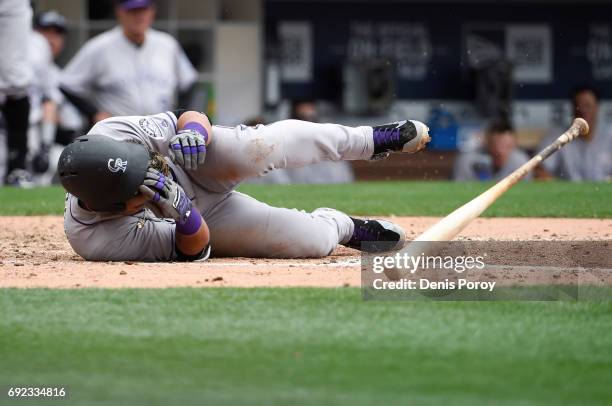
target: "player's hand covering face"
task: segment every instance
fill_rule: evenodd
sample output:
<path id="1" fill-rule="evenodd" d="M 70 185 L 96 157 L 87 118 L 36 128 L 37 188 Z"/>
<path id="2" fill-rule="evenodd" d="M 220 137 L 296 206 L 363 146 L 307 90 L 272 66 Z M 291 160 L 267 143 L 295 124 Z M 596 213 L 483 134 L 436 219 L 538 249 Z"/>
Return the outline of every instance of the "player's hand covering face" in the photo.
<path id="1" fill-rule="evenodd" d="M 172 218 L 179 222 L 184 220 L 188 217 L 192 206 L 190 200 L 180 185 L 167 176 L 155 169 L 149 167 L 143 183 L 139 188 L 140 192 L 156 205 L 159 209 L 164 217 Z"/>
<path id="2" fill-rule="evenodd" d="M 168 154 L 172 160 L 180 166 L 187 170 L 196 170 L 198 166 L 203 164 L 205 159 L 206 151 L 205 139 L 203 135 L 194 130 L 189 129 L 185 129 L 178 132 L 175 136 L 170 139 Z"/>

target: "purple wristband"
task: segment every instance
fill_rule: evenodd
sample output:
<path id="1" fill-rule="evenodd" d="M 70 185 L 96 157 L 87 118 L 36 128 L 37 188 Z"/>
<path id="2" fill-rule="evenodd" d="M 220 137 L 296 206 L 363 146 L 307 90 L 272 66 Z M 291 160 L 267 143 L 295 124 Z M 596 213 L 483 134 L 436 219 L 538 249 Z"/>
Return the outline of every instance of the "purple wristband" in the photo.
<path id="1" fill-rule="evenodd" d="M 185 235 L 193 235 L 199 230 L 202 223 L 202 218 L 200 214 L 196 208 L 192 207 L 190 214 L 185 220 L 176 222 L 176 232 Z"/>
<path id="2" fill-rule="evenodd" d="M 200 123 L 191 121 L 185 124 L 182 129 L 194 130 L 203 136 L 206 143 L 208 140 L 208 133 L 204 126 Z"/>

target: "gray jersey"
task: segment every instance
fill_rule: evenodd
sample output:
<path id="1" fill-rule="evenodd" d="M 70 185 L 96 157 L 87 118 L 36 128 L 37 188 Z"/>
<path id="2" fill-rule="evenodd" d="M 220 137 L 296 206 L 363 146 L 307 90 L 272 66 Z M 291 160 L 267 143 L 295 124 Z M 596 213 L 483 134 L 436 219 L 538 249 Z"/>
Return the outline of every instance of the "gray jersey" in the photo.
<path id="1" fill-rule="evenodd" d="M 151 205 L 144 210 L 132 216 L 104 213 L 95 213 L 81 208 L 74 196 L 68 195 L 66 202 L 64 218 L 65 232 L 72 247 L 80 255 L 89 260 L 130 260 L 153 261 L 176 259 L 174 235 L 175 224 L 173 220 L 160 218 L 155 206 Z M 98 122 L 87 134 L 98 136 L 104 136 L 119 140 L 134 140 L 140 142 L 149 150 L 167 156 L 169 140 L 176 134 L 177 118 L 171 111 L 151 116 L 136 116 L 114 117 Z M 169 163 L 174 179 L 180 184 L 194 205 L 202 214 L 213 204 L 222 199 L 223 195 L 208 191 L 198 186 L 206 182 L 193 180 L 204 178 L 206 171 L 202 168 L 188 175 L 181 167 Z M 215 134 L 225 132 L 233 133 L 234 128 L 215 128 Z"/>
<path id="2" fill-rule="evenodd" d="M 67 194 L 64 217 L 65 232 L 69 242 L 75 251 L 84 258 L 90 260 L 117 260 L 164 261 L 176 259 L 174 224 L 174 220 L 159 218 L 154 212 L 154 207 L 149 207 L 131 216 L 106 213 L 98 213 L 83 209 L 74 196 Z M 163 142 L 175 134 L 176 117 L 170 112 L 152 116 L 112 118 L 97 123 L 88 133 L 123 140 L 133 139 L 143 143 L 150 150 L 168 152 Z M 189 196 L 193 198 L 193 191 L 182 169 L 172 166 L 173 172 Z"/>
<path id="3" fill-rule="evenodd" d="M 488 153 L 481 151 L 468 152 L 462 153 L 456 158 L 453 170 L 453 179 L 460 181 L 483 180 L 500 180 L 507 176 L 529 160 L 529 158 L 526 153 L 519 149 L 514 149 L 503 166 L 498 170 L 494 172 L 492 158 Z M 530 173 L 525 176 L 525 179 L 532 179 L 532 174 Z"/>
<path id="4" fill-rule="evenodd" d="M 587 141 L 582 138 L 576 139 L 562 148 L 543 162 L 544 168 L 553 175 L 560 178 L 573 181 L 602 181 L 612 179 L 612 127 L 606 126 L 600 122 L 592 139 Z M 542 144 L 542 148 L 548 145 L 556 139 L 563 131 L 556 131 L 545 138 Z"/>
<path id="5" fill-rule="evenodd" d="M 173 108 L 177 91 L 185 91 L 193 85 L 197 78 L 197 73 L 176 40 L 168 34 L 152 29 L 147 32 L 145 42 L 138 47 L 126 38 L 119 26 L 93 38 L 84 45 L 65 68 L 60 81 L 65 88 L 83 97 L 91 98 L 98 109 L 116 116 L 122 115 L 153 114 Z"/>
<path id="6" fill-rule="evenodd" d="M 318 124 L 292 120 L 287 120 L 264 126 L 251 127 L 243 126 L 231 127 L 213 126 L 212 140 L 208 147 L 204 164 L 194 171 L 187 172 L 170 162 L 170 167 L 174 178 L 183 188 L 208 225 L 214 254 L 225 256 L 272 257 L 290 258 L 323 256 L 331 253 L 338 243 L 347 241 L 353 232 L 353 223 L 347 215 L 332 209 L 318 209 L 311 213 L 296 210 L 272 207 L 233 190 L 241 181 L 252 176 L 263 175 L 278 168 L 295 168 L 328 160 L 370 159 L 374 146 L 371 127 L 349 127 L 332 124 Z M 173 221 L 159 218 L 153 206 L 131 216 L 103 213 L 94 213 L 81 208 L 76 198 L 68 195 L 64 219 L 66 235 L 74 250 L 84 258 L 92 260 L 131 260 L 150 261 L 171 260 L 176 258 Z M 150 149 L 167 157 L 168 141 L 176 134 L 177 118 L 172 112 L 148 116 L 114 117 L 98 122 L 89 133 L 119 140 L 137 140 Z"/>
<path id="7" fill-rule="evenodd" d="M 168 261 L 178 258 L 175 250 L 174 233 L 175 225 L 172 220 L 158 218 L 149 208 L 131 216 L 115 215 L 104 213 L 97 213 L 81 208 L 77 200 L 73 195 L 67 194 L 64 217 L 65 232 L 70 244 L 79 255 L 88 260 L 119 261 L 123 260 L 146 261 Z"/>

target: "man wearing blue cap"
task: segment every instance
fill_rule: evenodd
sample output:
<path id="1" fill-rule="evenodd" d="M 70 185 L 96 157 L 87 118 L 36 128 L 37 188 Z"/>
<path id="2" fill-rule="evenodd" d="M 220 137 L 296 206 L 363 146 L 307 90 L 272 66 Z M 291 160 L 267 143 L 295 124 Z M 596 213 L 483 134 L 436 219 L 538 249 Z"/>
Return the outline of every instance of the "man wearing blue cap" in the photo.
<path id="1" fill-rule="evenodd" d="M 120 0 L 116 3 L 115 12 L 119 26 L 103 33 L 88 41 L 79 51 L 65 68 L 61 79 L 62 91 L 77 107 L 95 122 L 110 116 L 129 115 L 147 115 L 173 108 L 177 94 L 189 93 L 197 78 L 197 72 L 191 64 L 177 41 L 169 35 L 151 28 L 155 15 L 155 4 L 150 0 Z"/>

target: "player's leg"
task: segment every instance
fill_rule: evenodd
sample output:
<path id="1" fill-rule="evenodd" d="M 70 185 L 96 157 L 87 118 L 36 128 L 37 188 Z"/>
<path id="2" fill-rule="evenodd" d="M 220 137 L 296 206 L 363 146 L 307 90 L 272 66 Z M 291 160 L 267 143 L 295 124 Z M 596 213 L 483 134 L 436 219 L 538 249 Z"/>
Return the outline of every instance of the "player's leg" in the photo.
<path id="1" fill-rule="evenodd" d="M 30 175 L 26 170 L 26 158 L 28 149 L 27 138 L 29 119 L 30 104 L 27 96 L 16 98 L 8 97 L 2 107 L 2 112 L 4 116 L 8 142 L 8 167 L 6 179 L 6 183 L 17 186 L 27 186 L 31 181 Z"/>
<path id="2" fill-rule="evenodd" d="M 24 186 L 30 182 L 29 175 L 25 170 L 25 162 L 27 151 L 27 135 L 30 105 L 27 91 L 32 75 L 32 69 L 28 62 L 27 47 L 23 47 L 23 41 L 29 37 L 31 24 L 31 10 L 28 2 L 24 2 L 10 12 L 0 16 L 0 56 L 0 94 L 4 100 L 2 102 L 2 111 L 5 121 L 8 143 L 8 160 L 7 183 Z"/>
<path id="3" fill-rule="evenodd" d="M 239 126 L 234 129 L 214 127 L 215 134 L 207 152 L 204 171 L 210 178 L 224 182 L 231 187 L 248 177 L 263 175 L 272 170 L 279 168 L 296 168 L 323 161 L 356 160 L 368 160 L 395 150 L 407 152 L 414 152 L 423 147 L 429 139 L 426 126 L 419 122 L 405 121 L 382 126 L 368 127 L 370 126 L 352 127 L 334 124 L 321 124 L 295 120 L 285 120 L 268 125 L 260 125 L 255 127 Z"/>
<path id="4" fill-rule="evenodd" d="M 330 254 L 339 243 L 359 249 L 361 241 L 403 241 L 406 235 L 401 228 L 389 222 L 371 220 L 367 221 L 352 218 L 341 212 L 333 209 L 321 208 L 309 213 L 299 210 L 272 207 L 240 192 L 230 192 L 224 200 L 205 213 L 205 219 L 210 231 L 213 256 L 233 256 L 279 258 L 321 257 Z"/>

